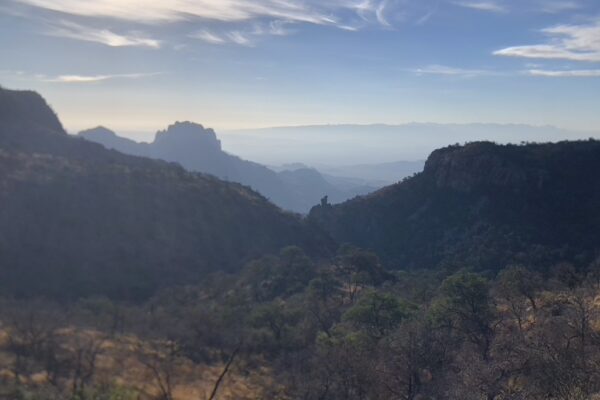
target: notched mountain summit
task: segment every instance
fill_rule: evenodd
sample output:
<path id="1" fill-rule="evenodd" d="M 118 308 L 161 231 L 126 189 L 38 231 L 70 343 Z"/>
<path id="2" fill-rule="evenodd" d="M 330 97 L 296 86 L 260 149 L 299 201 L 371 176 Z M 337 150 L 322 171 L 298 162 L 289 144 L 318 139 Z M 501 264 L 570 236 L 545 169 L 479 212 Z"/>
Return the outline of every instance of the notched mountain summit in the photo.
<path id="1" fill-rule="evenodd" d="M 178 166 L 165 162 L 125 155 L 65 133 L 58 119 L 40 95 L 35 93 L 0 89 L 0 242 L 0 289 L 14 295 L 49 295 L 60 298 L 99 294 L 131 299 L 144 298 L 162 286 L 198 280 L 209 271 L 237 269 L 248 259 L 291 245 L 299 245 L 316 254 L 326 253 L 332 243 L 327 237 L 309 228 L 298 217 L 280 210 L 260 195 L 242 185 L 224 182 L 210 176 L 189 172 Z"/>
<path id="2" fill-rule="evenodd" d="M 362 198 L 354 199 L 337 206 L 321 205 L 313 208 L 308 219 L 327 230 L 340 242 L 349 242 L 375 250 L 396 268 L 430 268 L 449 264 L 496 270 L 512 263 L 523 263 L 543 267 L 562 261 L 585 263 L 596 257 L 600 249 L 600 142 L 591 140 L 550 144 L 500 145 L 487 142 L 479 142 L 436 150 L 429 157 L 422 173 Z"/>

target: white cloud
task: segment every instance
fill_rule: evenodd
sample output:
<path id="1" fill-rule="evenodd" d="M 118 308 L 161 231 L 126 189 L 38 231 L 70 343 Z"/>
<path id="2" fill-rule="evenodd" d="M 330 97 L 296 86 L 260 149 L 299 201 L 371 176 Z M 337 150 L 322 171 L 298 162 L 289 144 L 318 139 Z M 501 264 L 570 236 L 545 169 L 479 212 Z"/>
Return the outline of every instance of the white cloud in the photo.
<path id="1" fill-rule="evenodd" d="M 562 0 L 550 1 L 552 0 L 543 0 L 539 2 L 539 6 L 542 11 L 546 13 L 554 14 L 563 12 L 576 10 L 582 8 L 582 5 L 576 1 Z"/>
<path id="2" fill-rule="evenodd" d="M 26 5 L 76 16 L 110 18 L 148 24 L 162 24 L 183 21 L 217 21 L 230 23 L 263 19 L 334 26 L 346 30 L 358 16 L 365 22 L 388 26 L 392 23 L 386 15 L 400 4 L 404 5 L 405 12 L 408 8 L 405 3 L 397 0 L 7 0 Z"/>
<path id="3" fill-rule="evenodd" d="M 201 31 L 195 32 L 189 35 L 190 38 L 198 39 L 209 43 L 216 44 L 222 44 L 227 42 L 227 40 L 220 36 L 206 30 Z"/>
<path id="4" fill-rule="evenodd" d="M 286 36 L 292 32 L 286 28 L 293 22 L 279 20 L 274 20 L 267 23 L 256 22 L 251 29 L 245 30 L 238 29 L 236 30 L 230 30 L 222 29 L 218 32 L 206 30 L 198 31 L 188 35 L 188 37 L 201 40 L 211 44 L 233 44 L 245 46 L 253 46 L 258 38 L 265 36 Z"/>
<path id="5" fill-rule="evenodd" d="M 47 77 L 44 75 L 37 75 L 36 77 L 40 80 L 45 82 L 56 83 L 92 83 L 115 79 L 137 79 L 154 76 L 161 74 L 162 73 L 134 73 L 130 74 L 124 74 L 102 75 L 62 75 L 55 77 Z"/>
<path id="6" fill-rule="evenodd" d="M 592 77 L 600 77 L 600 69 L 586 70 L 545 70 L 533 69 L 527 71 L 527 74 L 532 76 L 547 77 L 559 77 L 557 78 L 566 77 L 577 77 L 581 78 Z"/>
<path id="7" fill-rule="evenodd" d="M 492 1 L 458 1 L 453 3 L 461 7 L 468 8 L 481 11 L 497 13 L 503 13 L 507 12 L 507 9 L 499 3 Z"/>
<path id="8" fill-rule="evenodd" d="M 469 78 L 487 76 L 498 76 L 502 74 L 497 71 L 477 69 L 470 69 L 458 68 L 440 65 L 432 65 L 424 67 L 410 70 L 410 71 L 418 75 L 432 75 L 449 76 Z"/>
<path id="9" fill-rule="evenodd" d="M 137 33 L 133 33 L 126 35 L 118 34 L 107 29 L 98 29 L 87 27 L 68 21 L 61 21 L 59 25 L 54 25 L 47 33 L 48 35 L 98 43 L 113 47 L 119 47 L 130 46 L 139 47 L 160 48 L 161 41 L 145 37 Z"/>
<path id="10" fill-rule="evenodd" d="M 137 22 L 152 23 L 173 22 L 197 18 L 201 19 L 231 22 L 249 20 L 261 17 L 267 17 L 292 21 L 326 25 L 327 24 L 335 25 L 337 21 L 328 11 L 328 7 L 318 6 L 319 2 L 310 5 L 300 0 L 146 0 L 50 0 L 13 0 L 26 4 L 46 9 L 74 15 L 93 17 L 105 17 Z M 341 8 L 338 3 L 336 8 Z"/>
<path id="11" fill-rule="evenodd" d="M 140 73 L 116 74 L 88 75 L 72 74 L 67 74 L 55 76 L 50 76 L 38 73 L 36 74 L 19 70 L 0 70 L 0 76 L 5 75 L 10 77 L 28 81 L 33 80 L 50 83 L 93 83 L 116 79 L 141 79 L 165 74 L 162 72 Z"/>
<path id="12" fill-rule="evenodd" d="M 292 32 L 285 27 L 291 23 L 289 21 L 279 20 L 274 20 L 276 21 L 271 21 L 269 24 L 268 34 L 270 35 L 279 36 L 283 36 L 287 35 L 291 33 Z"/>
<path id="13" fill-rule="evenodd" d="M 403 14 L 416 10 L 403 1 L 395 0 L 88 0 L 6 0 L 14 5 L 18 3 L 22 6 L 12 8 L 21 10 L 25 15 L 33 18 L 40 17 L 39 11 L 45 12 L 40 20 L 45 23 L 56 13 L 60 13 L 63 20 L 77 19 L 78 23 L 65 22 L 53 27 L 50 33 L 56 36 L 101 43 L 111 46 L 135 46 L 158 48 L 164 44 L 160 41 L 137 32 L 118 33 L 110 29 L 99 29 L 79 25 L 82 17 L 87 17 L 91 27 L 108 23 L 119 27 L 122 22 L 133 23 L 144 26 L 144 30 L 154 32 L 156 36 L 164 34 L 166 25 L 175 24 L 183 21 L 195 24 L 197 28 L 186 36 L 214 44 L 235 44 L 247 46 L 254 46 L 260 36 L 283 36 L 293 33 L 287 26 L 302 24 L 323 25 L 354 32 L 370 25 L 389 28 L 398 18 L 397 12 L 400 4 L 404 5 Z M 415 7 L 420 11 L 423 7 Z"/>
<path id="14" fill-rule="evenodd" d="M 429 21 L 437 11 L 438 9 L 437 3 L 436 2 L 436 6 L 422 16 L 416 20 L 415 24 L 418 25 L 423 25 Z"/>
<path id="15" fill-rule="evenodd" d="M 560 25 L 542 30 L 545 35 L 549 37 L 546 43 L 531 45 L 515 46 L 502 49 L 494 52 L 495 55 L 503 56 L 529 58 L 542 59 L 557 59 L 574 61 L 595 62 L 600 62 L 600 19 L 595 22 L 587 25 Z"/>
<path id="16" fill-rule="evenodd" d="M 391 24 L 387 21 L 385 13 L 386 12 L 386 8 L 388 5 L 388 0 L 384 0 L 379 3 L 375 10 L 375 15 L 377 20 L 381 25 L 389 27 Z"/>
<path id="17" fill-rule="evenodd" d="M 239 45 L 247 46 L 251 46 L 252 42 L 248 36 L 242 32 L 238 31 L 232 31 L 227 34 L 227 36 L 231 42 L 232 42 Z"/>

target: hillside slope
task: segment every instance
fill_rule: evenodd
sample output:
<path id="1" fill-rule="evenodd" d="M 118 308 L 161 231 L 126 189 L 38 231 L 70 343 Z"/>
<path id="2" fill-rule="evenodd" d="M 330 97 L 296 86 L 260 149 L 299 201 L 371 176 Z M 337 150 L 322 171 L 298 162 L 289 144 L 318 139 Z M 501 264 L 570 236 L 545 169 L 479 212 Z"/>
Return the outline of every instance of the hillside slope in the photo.
<path id="1" fill-rule="evenodd" d="M 248 259 L 294 244 L 316 253 L 326 252 L 330 242 L 326 237 L 306 227 L 298 217 L 281 211 L 256 192 L 238 184 L 226 183 L 209 176 L 188 172 L 179 166 L 107 150 L 101 146 L 66 134 L 58 119 L 40 96 L 32 92 L 20 92 L 0 89 L 0 242 L 0 288 L 5 294 L 24 295 L 49 295 L 61 298 L 97 294 L 133 299 L 145 297 L 161 286 L 198 280 L 208 271 L 237 269 Z"/>
<path id="2" fill-rule="evenodd" d="M 340 242 L 349 242 L 375 250 L 396 268 L 429 268 L 445 264 L 497 270 L 511 263 L 524 263 L 544 267 L 563 260 L 583 264 L 598 255 L 600 247 L 600 142 L 591 140 L 552 144 L 504 145 L 482 142 L 444 148 L 432 153 L 422 173 L 365 197 L 352 200 L 337 206 L 323 205 L 314 207 L 309 217 L 312 222 L 327 230 Z"/>

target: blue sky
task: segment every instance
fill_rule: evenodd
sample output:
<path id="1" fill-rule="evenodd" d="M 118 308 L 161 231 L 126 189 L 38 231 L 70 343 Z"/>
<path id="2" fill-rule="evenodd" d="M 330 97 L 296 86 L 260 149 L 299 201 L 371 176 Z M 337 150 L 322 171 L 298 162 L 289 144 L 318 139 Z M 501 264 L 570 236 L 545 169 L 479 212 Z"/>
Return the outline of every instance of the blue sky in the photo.
<path id="1" fill-rule="evenodd" d="M 600 131 L 600 1 L 592 0 L 182 0 L 3 0 L 0 4 L 0 84 L 7 87 L 35 89 L 44 94 L 70 131 L 102 124 L 121 132 L 153 132 L 176 120 L 193 120 L 218 129 L 231 129 L 310 124 L 435 122 L 440 123 L 492 122 L 558 126 L 566 129 Z"/>

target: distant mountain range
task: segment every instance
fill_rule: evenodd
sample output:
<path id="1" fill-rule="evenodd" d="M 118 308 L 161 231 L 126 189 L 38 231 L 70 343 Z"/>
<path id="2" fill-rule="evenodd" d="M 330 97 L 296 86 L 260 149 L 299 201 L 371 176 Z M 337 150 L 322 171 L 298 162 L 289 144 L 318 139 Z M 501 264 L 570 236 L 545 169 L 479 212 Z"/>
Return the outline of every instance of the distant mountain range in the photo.
<path id="1" fill-rule="evenodd" d="M 381 186 L 383 186 L 395 183 L 406 177 L 410 176 L 422 171 L 425 163 L 424 161 L 402 161 L 373 164 L 364 164 L 336 166 L 318 165 L 319 170 L 331 176 L 347 176 L 367 182 L 377 183 Z"/>
<path id="2" fill-rule="evenodd" d="M 138 300 L 149 296 L 161 287 L 198 281 L 211 271 L 235 271 L 251 259 L 270 252 L 278 252 L 283 246 L 298 245 L 315 254 L 327 254 L 334 246 L 328 236 L 309 226 L 296 215 L 280 210 L 261 195 L 241 185 L 222 181 L 208 175 L 190 172 L 175 164 L 124 154 L 67 134 L 56 116 L 41 96 L 34 92 L 0 89 L 0 265 L 0 291 L 6 296 L 48 296 L 60 299 L 72 299 L 80 296 L 103 295 L 115 298 Z M 181 150 L 189 126 L 184 124 L 170 128 L 177 140 L 163 145 L 164 152 Z M 203 147 L 219 144 L 209 130 L 205 135 L 195 139 Z M 163 144 L 166 133 L 158 133 L 157 142 Z M 131 144 L 125 140 L 112 137 L 124 146 Z"/>
<path id="3" fill-rule="evenodd" d="M 564 140 L 578 140 L 593 137 L 600 138 L 600 131 L 592 132 L 571 131 L 550 126 L 534 126 L 519 124 L 468 123 L 462 124 L 408 123 L 395 125 L 378 124 L 364 125 L 343 124 L 339 125 L 316 125 L 237 130 L 225 131 L 222 137 L 223 143 L 226 148 L 236 154 L 265 164 L 274 165 L 284 164 L 292 160 L 315 166 L 323 172 L 320 165 L 342 165 L 349 164 L 348 160 L 360 160 L 360 164 L 377 164 L 402 160 L 424 160 L 433 150 L 450 145 L 475 141 L 493 141 L 501 144 L 527 142 L 554 142 Z"/>
<path id="4" fill-rule="evenodd" d="M 224 180 L 240 183 L 255 189 L 281 208 L 305 214 L 326 195 L 332 203 L 338 203 L 353 197 L 369 193 L 382 186 L 387 182 L 364 179 L 348 179 L 331 176 L 325 177 L 313 168 L 302 165 L 284 168 L 277 172 L 260 164 L 245 160 L 223 151 L 221 144 L 213 130 L 191 122 L 178 122 L 157 133 L 152 143 L 139 143 L 119 136 L 115 133 L 103 127 L 99 127 L 80 132 L 81 137 L 101 144 L 107 148 L 114 149 L 127 154 L 149 157 L 178 163 L 188 170 L 210 174 Z M 398 179 L 403 178 L 403 170 L 399 169 Z"/>

